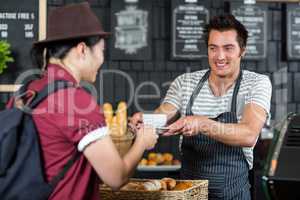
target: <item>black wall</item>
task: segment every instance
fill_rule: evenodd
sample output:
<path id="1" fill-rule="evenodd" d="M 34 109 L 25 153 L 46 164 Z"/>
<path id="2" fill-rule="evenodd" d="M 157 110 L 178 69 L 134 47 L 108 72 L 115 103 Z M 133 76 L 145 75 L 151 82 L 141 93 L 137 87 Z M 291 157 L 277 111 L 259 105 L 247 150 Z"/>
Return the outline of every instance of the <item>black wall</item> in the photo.
<path id="1" fill-rule="evenodd" d="M 129 107 L 129 113 L 137 112 L 139 107 L 145 110 L 151 110 L 157 107 L 164 96 L 168 88 L 168 84 L 179 75 L 187 71 L 193 71 L 208 68 L 207 59 L 204 58 L 197 61 L 191 61 L 185 60 L 177 61 L 171 60 L 170 56 L 171 46 L 171 0 L 152 0 L 152 22 L 150 23 L 152 31 L 152 60 L 148 61 L 134 61 L 110 60 L 110 45 L 107 45 L 106 58 L 106 62 L 101 69 L 112 69 L 121 70 L 129 75 L 133 81 L 136 89 L 146 80 L 154 82 L 159 88 L 161 93 L 161 97 L 155 97 L 157 94 L 152 86 L 143 86 L 139 94 L 152 94 L 153 96 L 149 98 L 141 98 Z M 286 59 L 285 53 L 286 30 L 285 7 L 286 3 L 264 3 L 268 8 L 268 20 L 267 25 L 268 29 L 267 44 L 267 54 L 266 59 L 259 60 L 243 61 L 244 69 L 250 70 L 269 75 L 273 85 L 272 108 L 272 119 L 278 121 L 289 112 L 300 112 L 300 106 L 300 88 L 300 62 L 296 60 L 292 61 Z M 103 96 L 99 97 L 99 102 L 110 102 L 116 105 L 121 100 L 128 100 L 130 95 L 129 83 L 126 79 L 119 75 L 104 73 L 102 78 L 103 82 L 103 88 L 101 85 L 101 80 L 97 80 L 96 84 L 97 88 L 103 92 Z M 106 30 L 110 30 L 110 0 L 89 0 L 94 10 L 102 21 Z M 213 1 L 205 1 L 210 7 L 210 15 L 221 14 L 226 10 L 231 1 L 215 0 Z M 59 2 L 54 0 L 48 0 L 49 7 L 53 7 L 53 2 Z M 65 4 L 76 1 L 64 0 Z"/>
<path id="2" fill-rule="evenodd" d="M 132 60 L 126 61 L 110 59 L 110 46 L 108 41 L 106 52 L 106 59 L 95 85 L 97 89 L 99 103 L 109 102 L 116 106 L 119 101 L 123 100 L 128 101 L 131 95 L 131 85 L 127 78 L 118 74 L 109 72 L 106 70 L 120 70 L 126 74 L 133 84 L 134 93 L 138 92 L 140 98 L 129 105 L 129 115 L 140 110 L 149 111 L 155 109 L 160 103 L 166 92 L 171 81 L 184 72 L 204 69 L 208 67 L 207 59 L 204 58 L 196 61 L 191 61 L 185 60 L 177 61 L 171 60 L 170 56 L 171 46 L 171 0 L 152 0 L 152 18 L 150 22 L 152 50 L 152 59 L 145 61 L 138 61 Z M 269 76 L 273 84 L 272 111 L 272 118 L 275 122 L 280 120 L 289 112 L 300 112 L 300 65 L 298 60 L 292 61 L 287 60 L 285 54 L 286 20 L 284 11 L 286 6 L 284 3 L 265 3 L 268 8 L 268 20 L 267 24 L 268 28 L 267 56 L 264 60 L 244 61 L 243 68 L 265 74 Z M 111 16 L 110 11 L 111 4 L 110 0 L 89 0 L 95 13 L 99 16 L 106 30 L 110 31 Z M 221 14 L 227 9 L 229 4 L 222 0 L 215 0 L 213 1 L 205 0 L 206 5 L 209 5 L 210 15 Z M 82 2 L 79 0 L 48 0 L 48 10 L 55 7 L 75 2 Z M 150 81 L 151 86 L 147 85 L 142 87 L 141 82 Z M 168 140 L 169 145 L 164 144 L 160 148 L 171 145 L 177 145 Z M 0 79 L 4 79 L 5 73 L 0 76 Z M 156 92 L 154 85 L 160 90 Z M 2 96 L 2 101 L 8 99 Z"/>

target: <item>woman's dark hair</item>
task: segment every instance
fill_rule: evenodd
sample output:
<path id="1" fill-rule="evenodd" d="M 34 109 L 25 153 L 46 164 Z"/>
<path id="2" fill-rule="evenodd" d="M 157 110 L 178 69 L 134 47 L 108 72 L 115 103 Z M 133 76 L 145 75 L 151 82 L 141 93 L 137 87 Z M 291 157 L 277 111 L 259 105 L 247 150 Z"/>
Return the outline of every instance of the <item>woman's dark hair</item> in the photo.
<path id="1" fill-rule="evenodd" d="M 44 44 L 34 45 L 31 50 L 31 57 L 33 64 L 39 68 L 41 68 L 46 65 L 49 61 L 49 58 L 52 57 L 60 59 L 63 59 L 70 50 L 72 48 L 78 44 L 78 43 L 83 42 L 89 47 L 93 47 L 96 43 L 100 41 L 101 37 L 99 36 L 90 36 L 92 37 L 74 39 L 70 40 L 65 40 L 61 41 L 51 42 Z M 46 54 L 44 58 L 44 56 L 45 50 L 46 48 Z"/>
<path id="2" fill-rule="evenodd" d="M 207 46 L 208 44 L 209 35 L 211 31 L 211 30 L 224 31 L 232 30 L 236 30 L 237 34 L 237 41 L 240 47 L 241 48 L 245 48 L 247 44 L 248 34 L 248 32 L 243 24 L 238 21 L 234 16 L 230 14 L 225 14 L 227 15 L 221 15 L 213 17 L 210 21 L 209 24 L 206 25 L 205 30 L 205 36 Z"/>

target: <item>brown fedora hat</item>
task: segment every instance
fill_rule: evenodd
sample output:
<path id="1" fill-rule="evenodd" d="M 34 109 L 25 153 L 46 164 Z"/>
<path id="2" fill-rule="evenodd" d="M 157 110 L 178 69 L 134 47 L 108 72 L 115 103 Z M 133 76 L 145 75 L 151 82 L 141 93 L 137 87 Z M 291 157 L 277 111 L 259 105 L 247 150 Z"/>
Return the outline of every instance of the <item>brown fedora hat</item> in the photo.
<path id="1" fill-rule="evenodd" d="M 106 37 L 111 34 L 104 31 L 100 22 L 96 15 L 92 11 L 88 2 L 76 4 L 71 4 L 66 6 L 57 8 L 50 11 L 48 18 L 46 39 L 39 41 L 34 43 L 34 45 L 44 44 L 50 42 L 65 40 L 80 38 L 99 35 L 100 36 Z"/>

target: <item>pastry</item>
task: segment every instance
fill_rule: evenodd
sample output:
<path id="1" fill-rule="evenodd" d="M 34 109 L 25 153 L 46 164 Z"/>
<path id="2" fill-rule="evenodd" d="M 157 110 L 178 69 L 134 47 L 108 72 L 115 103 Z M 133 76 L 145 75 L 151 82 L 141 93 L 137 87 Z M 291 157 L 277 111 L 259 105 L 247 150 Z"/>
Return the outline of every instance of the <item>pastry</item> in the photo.
<path id="1" fill-rule="evenodd" d="M 171 190 L 175 188 L 176 184 L 176 180 L 172 178 L 164 178 L 160 180 L 162 181 L 160 182 L 165 182 L 167 186 L 167 190 Z"/>
<path id="2" fill-rule="evenodd" d="M 147 165 L 152 166 L 156 166 L 157 164 L 158 163 L 154 160 L 148 160 Z"/>
<path id="3" fill-rule="evenodd" d="M 144 165 L 142 166 L 147 165 L 148 162 L 147 159 L 144 158 L 140 160 L 142 161 L 139 162 L 139 165 Z"/>
<path id="4" fill-rule="evenodd" d="M 172 165 L 180 165 L 181 163 L 179 160 L 175 159 L 172 161 Z"/>
<path id="5" fill-rule="evenodd" d="M 161 190 L 167 190 L 167 183 L 164 181 L 160 181 L 161 183 Z"/>
<path id="6" fill-rule="evenodd" d="M 148 160 L 150 161 L 151 160 L 156 162 L 156 153 L 151 152 L 151 153 L 148 154 Z"/>
<path id="7" fill-rule="evenodd" d="M 165 153 L 163 154 L 164 160 L 164 161 L 168 161 L 166 162 L 171 161 L 173 160 L 173 155 L 169 153 Z"/>
<path id="8" fill-rule="evenodd" d="M 161 189 L 162 188 L 161 183 L 159 180 L 149 180 L 151 181 L 147 181 L 143 183 L 144 189 L 148 191 L 157 191 Z"/>
<path id="9" fill-rule="evenodd" d="M 190 182 L 182 182 L 180 183 L 179 183 L 175 186 L 173 190 L 184 190 L 189 188 L 193 186 L 194 185 Z"/>
<path id="10" fill-rule="evenodd" d="M 166 165 L 172 165 L 172 161 L 166 161 L 166 160 L 161 164 Z"/>
<path id="11" fill-rule="evenodd" d="M 145 190 L 143 185 L 139 182 L 130 182 L 121 188 L 123 189 L 121 190 Z"/>
<path id="12" fill-rule="evenodd" d="M 162 164 L 164 162 L 164 158 L 161 153 L 157 153 L 156 155 L 156 159 L 155 157 L 157 164 Z"/>

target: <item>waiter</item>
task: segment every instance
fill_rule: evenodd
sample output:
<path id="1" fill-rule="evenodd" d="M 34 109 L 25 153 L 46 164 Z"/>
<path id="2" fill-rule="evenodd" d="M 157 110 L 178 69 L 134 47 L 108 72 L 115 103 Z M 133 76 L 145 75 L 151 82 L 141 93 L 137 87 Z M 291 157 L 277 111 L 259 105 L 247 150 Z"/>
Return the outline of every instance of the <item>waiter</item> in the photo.
<path id="1" fill-rule="evenodd" d="M 250 199 L 250 185 L 248 179 L 248 171 L 253 167 L 253 150 L 260 132 L 269 116 L 272 86 L 267 76 L 241 69 L 241 60 L 245 53 L 248 33 L 245 27 L 231 15 L 223 15 L 212 18 L 206 27 L 209 69 L 183 74 L 176 78 L 171 85 L 162 104 L 156 109 L 154 113 L 166 113 L 169 124 L 178 113 L 182 117 L 168 126 L 169 130 L 164 135 L 174 135 L 179 133 L 183 135 L 181 146 L 182 158 L 182 167 L 181 174 L 183 179 L 209 179 L 209 199 L 231 199 L 246 200 Z M 134 128 L 139 128 L 142 121 L 142 113 L 137 113 L 131 118 L 130 125 Z"/>

